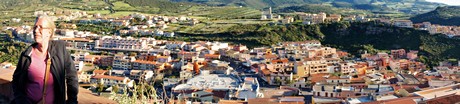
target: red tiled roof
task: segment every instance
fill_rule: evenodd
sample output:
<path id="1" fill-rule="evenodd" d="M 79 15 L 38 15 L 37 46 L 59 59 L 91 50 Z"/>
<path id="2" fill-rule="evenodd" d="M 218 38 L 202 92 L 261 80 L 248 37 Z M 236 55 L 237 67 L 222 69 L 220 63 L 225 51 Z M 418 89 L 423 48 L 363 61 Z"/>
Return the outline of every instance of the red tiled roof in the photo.
<path id="1" fill-rule="evenodd" d="M 149 64 L 154 65 L 157 63 L 155 61 L 151 61 L 141 60 L 136 60 L 131 62 L 136 63 L 145 64 Z"/>
<path id="2" fill-rule="evenodd" d="M 278 104 L 280 103 L 275 100 L 277 99 L 269 98 L 257 98 L 253 99 L 248 99 L 248 104 Z"/>
<path id="3" fill-rule="evenodd" d="M 422 97 L 403 97 L 401 98 L 393 99 L 389 100 L 377 101 L 372 102 L 360 103 L 363 104 L 416 104 L 416 102 L 412 99 L 417 99 Z"/>
<path id="4" fill-rule="evenodd" d="M 263 58 L 268 59 L 275 59 L 279 57 L 277 55 L 269 54 L 268 54 L 263 56 L 265 57 Z"/>
<path id="5" fill-rule="evenodd" d="M 273 60 L 270 62 L 275 63 L 279 63 L 277 62 L 286 63 L 290 61 L 287 59 L 280 59 L 276 60 Z"/>
<path id="6" fill-rule="evenodd" d="M 219 58 L 221 56 L 218 54 L 205 54 L 204 57 L 207 58 Z"/>
<path id="7" fill-rule="evenodd" d="M 102 78 L 107 79 L 116 80 L 121 81 L 125 79 L 125 77 L 110 76 L 107 75 L 96 75 L 91 78 L 100 79 Z"/>
<path id="8" fill-rule="evenodd" d="M 93 74 L 104 74 L 108 71 L 106 70 L 95 70 L 94 69 Z"/>
<path id="9" fill-rule="evenodd" d="M 159 56 L 156 58 L 162 58 L 166 59 L 170 57 L 171 56 Z"/>
<path id="10" fill-rule="evenodd" d="M 313 83 L 325 81 L 327 79 L 323 76 L 328 75 L 330 74 L 327 73 L 323 73 L 319 74 L 311 74 L 311 82 L 315 82 Z"/>
<path id="11" fill-rule="evenodd" d="M 62 38 L 58 40 L 71 41 L 83 41 L 87 42 L 92 41 L 90 39 L 80 38 Z"/>
<path id="12" fill-rule="evenodd" d="M 262 73 L 265 75 L 271 74 L 270 70 L 268 69 L 262 69 Z"/>

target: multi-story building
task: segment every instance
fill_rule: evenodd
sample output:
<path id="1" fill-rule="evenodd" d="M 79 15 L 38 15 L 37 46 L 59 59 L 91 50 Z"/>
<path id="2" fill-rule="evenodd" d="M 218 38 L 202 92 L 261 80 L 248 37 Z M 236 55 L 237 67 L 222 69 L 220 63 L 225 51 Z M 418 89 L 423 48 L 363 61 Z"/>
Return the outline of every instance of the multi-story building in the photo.
<path id="1" fill-rule="evenodd" d="M 356 64 L 348 62 L 342 62 L 339 64 L 340 70 L 340 72 L 345 75 L 348 75 L 354 72 L 356 72 L 356 68 L 355 70 L 354 65 L 356 65 Z"/>
<path id="2" fill-rule="evenodd" d="M 306 65 L 305 70 L 309 70 L 309 73 L 312 74 L 326 73 L 330 73 L 330 72 L 327 68 L 328 64 L 327 66 L 327 62 L 326 60 L 322 58 L 317 57 L 315 58 L 304 58 L 303 62 L 306 63 L 303 65 Z"/>
<path id="3" fill-rule="evenodd" d="M 58 40 L 62 40 L 67 42 L 66 46 L 67 48 L 80 49 L 93 49 L 95 46 L 95 44 L 93 40 L 82 38 L 61 38 Z"/>
<path id="4" fill-rule="evenodd" d="M 217 51 L 220 49 L 228 49 L 229 47 L 228 43 L 214 42 L 212 43 L 211 44 L 209 48 L 210 50 Z"/>
<path id="5" fill-rule="evenodd" d="M 134 60 L 136 61 L 131 61 L 133 71 L 134 70 L 154 70 L 156 65 L 156 62 L 155 61 L 139 60 Z"/>
<path id="6" fill-rule="evenodd" d="M 131 37 L 123 38 L 122 38 L 118 36 L 117 37 L 113 36 L 114 37 L 108 36 L 104 36 L 106 37 L 102 37 L 100 40 L 96 41 L 96 49 L 103 50 L 111 50 L 130 51 L 137 51 L 150 49 L 149 48 L 147 44 L 150 43 L 156 39 L 150 38 L 146 38 L 136 39 Z"/>
<path id="7" fill-rule="evenodd" d="M 396 50 L 391 50 L 391 54 L 392 58 L 397 59 L 406 58 L 406 51 L 403 49 L 400 49 Z"/>
<path id="8" fill-rule="evenodd" d="M 407 56 L 406 58 L 410 60 L 414 60 L 418 58 L 418 51 L 411 50 L 407 53 L 406 57 Z"/>
<path id="9" fill-rule="evenodd" d="M 113 20 L 112 22 L 111 20 L 111 24 L 115 26 L 129 26 L 130 22 L 127 20 Z"/>
<path id="10" fill-rule="evenodd" d="M 127 56 L 123 54 L 117 54 L 114 56 L 113 63 L 113 70 L 127 70 L 131 69 L 131 61 L 133 61 L 136 59 L 133 57 Z"/>
<path id="11" fill-rule="evenodd" d="M 178 53 L 178 57 L 180 58 L 184 58 L 185 60 L 189 60 L 193 61 L 197 59 L 198 57 L 198 53 L 196 52 L 188 52 L 182 51 Z"/>
<path id="12" fill-rule="evenodd" d="M 333 22 L 339 22 L 342 18 L 342 16 L 338 14 L 330 14 L 329 17 L 326 18 L 326 21 Z"/>
<path id="13" fill-rule="evenodd" d="M 413 22 L 409 20 L 394 20 L 393 23 L 394 26 L 398 27 L 413 28 Z"/>
<path id="14" fill-rule="evenodd" d="M 127 84 L 132 83 L 132 79 L 131 81 L 128 77 L 109 76 L 110 75 L 96 75 L 92 77 L 90 83 L 96 84 L 99 83 L 103 83 L 101 84 L 105 86 L 103 87 L 108 87 L 116 85 L 122 86 L 126 86 Z"/>
<path id="15" fill-rule="evenodd" d="M 304 24 L 317 24 L 322 23 L 326 20 L 327 16 L 326 13 L 320 13 L 318 14 L 304 14 L 300 15 L 301 19 L 304 20 Z"/>

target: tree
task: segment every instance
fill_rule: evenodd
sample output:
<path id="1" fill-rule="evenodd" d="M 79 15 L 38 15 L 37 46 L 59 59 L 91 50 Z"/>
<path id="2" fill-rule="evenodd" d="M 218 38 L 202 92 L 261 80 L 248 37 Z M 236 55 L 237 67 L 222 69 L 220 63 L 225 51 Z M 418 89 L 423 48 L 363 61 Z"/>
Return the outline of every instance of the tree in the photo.
<path id="1" fill-rule="evenodd" d="M 102 91 L 103 91 L 104 86 L 105 85 L 101 82 L 97 84 L 97 91 L 99 96 L 100 96 Z"/>
<path id="2" fill-rule="evenodd" d="M 105 69 L 108 70 L 112 70 L 112 66 L 109 66 Z"/>
<path id="3" fill-rule="evenodd" d="M 112 85 L 112 92 L 118 93 L 119 91 L 119 86 L 118 85 L 114 85 L 113 87 Z"/>
<path id="4" fill-rule="evenodd" d="M 13 35 L 12 31 L 6 31 L 8 38 L 9 40 L 10 38 L 10 40 L 14 38 Z"/>
<path id="5" fill-rule="evenodd" d="M 137 56 L 137 53 L 135 52 L 130 52 L 129 56 Z"/>
<path id="6" fill-rule="evenodd" d="M 279 77 L 275 77 L 274 79 L 274 83 L 277 84 L 281 84 L 281 78 Z"/>

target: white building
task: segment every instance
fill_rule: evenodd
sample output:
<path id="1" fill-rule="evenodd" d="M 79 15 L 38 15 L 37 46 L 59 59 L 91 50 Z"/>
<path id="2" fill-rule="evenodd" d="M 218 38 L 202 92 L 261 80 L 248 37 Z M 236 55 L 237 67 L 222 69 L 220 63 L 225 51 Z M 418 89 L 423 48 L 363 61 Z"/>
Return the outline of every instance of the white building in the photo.
<path id="1" fill-rule="evenodd" d="M 188 80 L 187 83 L 176 86 L 173 90 L 178 92 L 182 91 L 197 90 L 203 90 L 207 89 L 218 90 L 235 90 L 237 89 L 240 82 L 238 78 L 230 75 L 212 74 L 211 75 L 209 71 L 202 71 L 200 75 L 198 75 L 193 78 Z"/>
<path id="2" fill-rule="evenodd" d="M 102 83 L 105 87 L 109 87 L 115 85 L 124 86 L 130 84 L 128 83 L 133 83 L 133 80 L 131 80 L 127 77 L 110 76 L 108 75 L 96 75 L 92 77 L 90 83 L 96 84 L 98 83 Z"/>
<path id="3" fill-rule="evenodd" d="M 131 37 L 123 38 L 122 38 L 118 36 L 117 37 L 113 36 L 104 36 L 106 37 L 102 37 L 100 40 L 96 41 L 96 49 L 109 50 L 128 50 L 126 51 L 133 50 L 146 50 L 149 48 L 147 44 L 148 43 L 155 40 L 154 38 L 146 38 L 136 39 Z"/>
<path id="4" fill-rule="evenodd" d="M 132 69 L 131 66 L 131 62 L 135 60 L 135 58 L 134 57 L 130 57 L 123 54 L 117 54 L 114 56 L 113 65 L 112 63 L 113 67 L 112 66 L 113 70 L 127 70 Z"/>
<path id="5" fill-rule="evenodd" d="M 413 22 L 409 20 L 394 20 L 393 23 L 394 26 L 398 27 L 413 28 Z"/>
<path id="6" fill-rule="evenodd" d="M 210 49 L 214 51 L 218 51 L 220 49 L 228 49 L 229 46 L 228 43 L 217 42 L 213 42 L 210 47 Z"/>

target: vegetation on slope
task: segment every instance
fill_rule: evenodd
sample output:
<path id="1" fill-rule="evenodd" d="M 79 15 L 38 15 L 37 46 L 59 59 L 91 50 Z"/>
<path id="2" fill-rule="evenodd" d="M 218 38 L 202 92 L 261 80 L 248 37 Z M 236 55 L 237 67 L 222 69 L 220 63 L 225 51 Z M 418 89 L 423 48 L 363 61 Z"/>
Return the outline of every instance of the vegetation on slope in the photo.
<path id="1" fill-rule="evenodd" d="M 411 18 L 412 21 L 415 22 L 419 23 L 422 22 L 431 22 L 432 24 L 451 25 L 460 25 L 460 6 L 446 6 L 444 7 L 439 7 L 432 11 L 427 13 L 421 14 Z"/>
<path id="2" fill-rule="evenodd" d="M 435 65 L 437 61 L 450 58 L 460 58 L 460 54 L 455 54 L 460 52 L 460 40 L 447 38 L 441 35 L 430 35 L 427 31 L 423 31 L 406 28 L 398 28 L 375 22 L 361 23 L 344 23 L 335 23 L 315 25 L 304 25 L 300 24 L 284 25 L 260 25 L 256 24 L 250 25 L 238 25 L 231 28 L 232 31 L 218 34 L 180 34 L 185 37 L 180 38 L 180 39 L 192 41 L 198 40 L 217 41 L 223 41 L 246 44 L 251 47 L 276 44 L 280 42 L 289 41 L 320 40 L 323 44 L 345 50 L 353 54 L 357 55 L 361 53 L 365 50 L 374 53 L 380 50 L 404 49 L 409 50 L 419 50 L 422 55 L 427 58 L 425 61 L 431 65 Z"/>

